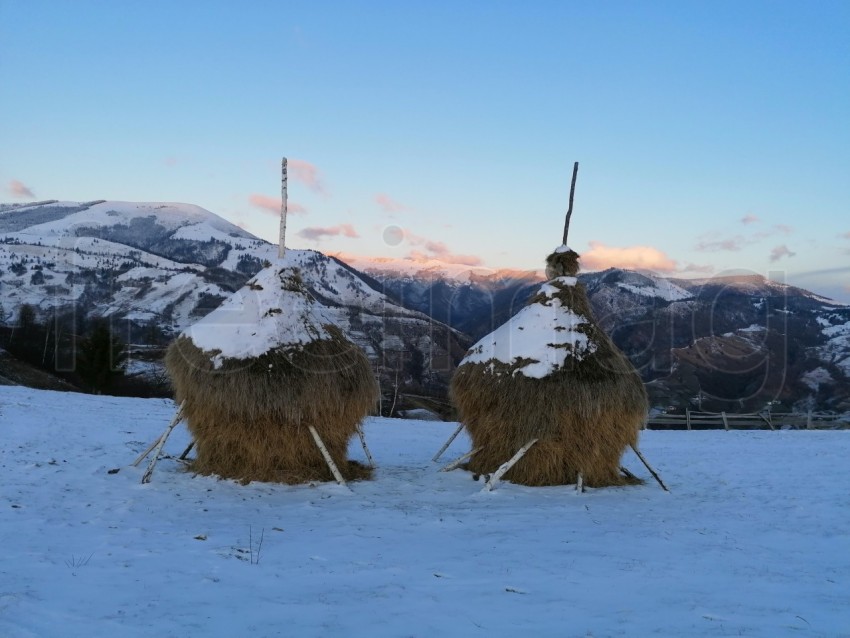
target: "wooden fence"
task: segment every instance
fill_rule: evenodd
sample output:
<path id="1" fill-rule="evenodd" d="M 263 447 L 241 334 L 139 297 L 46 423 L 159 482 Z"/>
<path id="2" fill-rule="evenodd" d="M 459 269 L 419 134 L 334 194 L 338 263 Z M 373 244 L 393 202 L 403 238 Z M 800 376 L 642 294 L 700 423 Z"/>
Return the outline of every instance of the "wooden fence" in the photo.
<path id="1" fill-rule="evenodd" d="M 722 412 L 718 413 L 687 411 L 682 414 L 673 414 L 663 413 L 648 418 L 644 429 L 657 430 L 677 430 L 742 429 L 746 430 L 759 429 L 840 429 L 850 427 L 850 423 L 841 415 L 809 412 L 805 413 L 777 413 L 767 412 L 743 414 Z"/>

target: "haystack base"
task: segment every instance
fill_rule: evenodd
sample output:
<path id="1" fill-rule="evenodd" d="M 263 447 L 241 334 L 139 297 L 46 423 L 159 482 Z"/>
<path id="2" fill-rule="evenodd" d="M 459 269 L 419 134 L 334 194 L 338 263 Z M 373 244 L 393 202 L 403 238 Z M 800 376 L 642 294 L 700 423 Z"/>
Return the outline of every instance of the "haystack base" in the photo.
<path id="1" fill-rule="evenodd" d="M 487 482 L 482 490 L 483 491 L 491 491 L 498 483 L 503 475 L 513 467 L 528 451 L 539 440 L 535 438 L 531 440 L 521 448 L 505 463 L 500 466 Z"/>

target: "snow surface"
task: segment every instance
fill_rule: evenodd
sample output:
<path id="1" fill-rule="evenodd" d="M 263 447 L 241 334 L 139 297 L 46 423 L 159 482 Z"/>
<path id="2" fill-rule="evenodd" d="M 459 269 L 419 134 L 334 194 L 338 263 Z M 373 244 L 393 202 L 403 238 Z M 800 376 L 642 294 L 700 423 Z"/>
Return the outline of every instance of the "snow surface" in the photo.
<path id="1" fill-rule="evenodd" d="M 846 489 L 849 431 L 643 432 L 642 449 L 673 491 L 663 493 L 629 452 L 623 464 L 649 482 L 645 486 L 589 490 L 581 496 L 570 487 L 531 488 L 504 483 L 488 494 L 463 470 L 440 474 L 430 459 L 456 425 L 369 418 L 364 430 L 378 466 L 375 481 L 352 484 L 351 494 L 333 484 L 294 486 L 238 483 L 191 475 L 173 457 L 161 460 L 149 485 L 139 484 L 144 468 L 128 465 L 160 433 L 176 411 L 172 401 L 88 396 L 0 386 L 2 445 L 0 452 L 0 635 L 4 638 L 134 638 L 335 637 L 664 636 L 833 637 L 850 635 L 850 497 Z M 182 425 L 165 445 L 168 454 L 178 455 L 189 441 Z M 470 441 L 462 434 L 446 453 L 446 460 L 467 451 Z M 365 460 L 355 439 L 350 457 Z"/>
<path id="2" fill-rule="evenodd" d="M 242 288 L 213 311 L 184 331 L 197 347 L 207 352 L 216 352 L 211 359 L 216 368 L 221 366 L 225 358 L 245 359 L 258 357 L 276 348 L 300 346 L 332 337 L 325 327 L 334 323 L 322 307 L 299 285 L 300 290 L 291 290 L 282 284 L 282 278 L 291 278 L 298 272 L 285 262 L 263 269 Z"/>
<path id="3" fill-rule="evenodd" d="M 538 291 L 548 299 L 545 303 L 528 304 L 508 321 L 473 345 L 459 365 L 497 361 L 510 365 L 529 360 L 512 372 L 531 378 L 544 378 L 559 369 L 570 355 L 580 360 L 597 349 L 597 345 L 578 329 L 581 325 L 589 323 L 587 319 L 562 304 L 555 295 L 558 291 L 558 286 L 575 286 L 576 277 L 560 277 L 542 285 Z"/>

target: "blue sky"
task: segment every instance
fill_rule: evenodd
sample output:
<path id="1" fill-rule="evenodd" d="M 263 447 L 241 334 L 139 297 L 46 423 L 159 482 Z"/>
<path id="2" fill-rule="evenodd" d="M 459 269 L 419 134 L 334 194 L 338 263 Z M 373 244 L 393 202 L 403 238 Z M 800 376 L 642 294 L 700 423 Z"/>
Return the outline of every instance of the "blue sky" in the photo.
<path id="1" fill-rule="evenodd" d="M 560 239 L 573 160 L 581 162 L 570 242 L 584 257 L 585 267 L 642 266 L 667 275 L 695 277 L 741 270 L 781 279 L 850 303 L 850 2 L 478 2 L 71 1 L 0 0 L 0 199 L 176 201 L 198 204 L 269 240 L 276 241 L 275 198 L 279 197 L 279 157 L 291 157 L 289 246 L 362 255 L 434 257 L 495 268 L 536 269 Z M 396 226 L 406 233 L 400 244 L 388 239 Z"/>

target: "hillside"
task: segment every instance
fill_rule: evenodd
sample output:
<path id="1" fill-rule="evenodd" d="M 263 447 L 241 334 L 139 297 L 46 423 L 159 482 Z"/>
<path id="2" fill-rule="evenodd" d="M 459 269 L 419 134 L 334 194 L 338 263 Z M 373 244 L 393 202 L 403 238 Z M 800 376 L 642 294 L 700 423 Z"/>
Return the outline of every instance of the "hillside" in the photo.
<path id="1" fill-rule="evenodd" d="M 850 436 L 847 431 L 643 432 L 640 446 L 672 490 L 664 493 L 629 453 L 623 463 L 650 483 L 642 486 L 600 489 L 577 495 L 572 486 L 533 488 L 504 483 L 488 494 L 463 470 L 440 474 L 430 460 L 455 424 L 371 418 L 363 428 L 378 467 L 373 481 L 352 484 L 350 494 L 335 484 L 294 486 L 240 483 L 193 475 L 172 457 L 161 460 L 150 484 L 139 485 L 143 469 L 128 465 L 163 430 L 176 409 L 171 401 L 104 397 L 0 387 L 4 445 L 0 453 L 0 482 L 3 486 L 0 568 L 0 634 L 5 638 L 298 637 L 359 636 L 636 636 L 842 636 L 850 625 L 850 553 L 846 552 L 850 517 L 844 483 L 834 479 L 850 453 Z M 178 455 L 188 442 L 182 425 L 167 442 L 166 453 Z M 469 442 L 464 435 L 451 446 L 447 459 L 467 451 Z M 351 458 L 366 460 L 358 443 L 350 448 Z"/>

